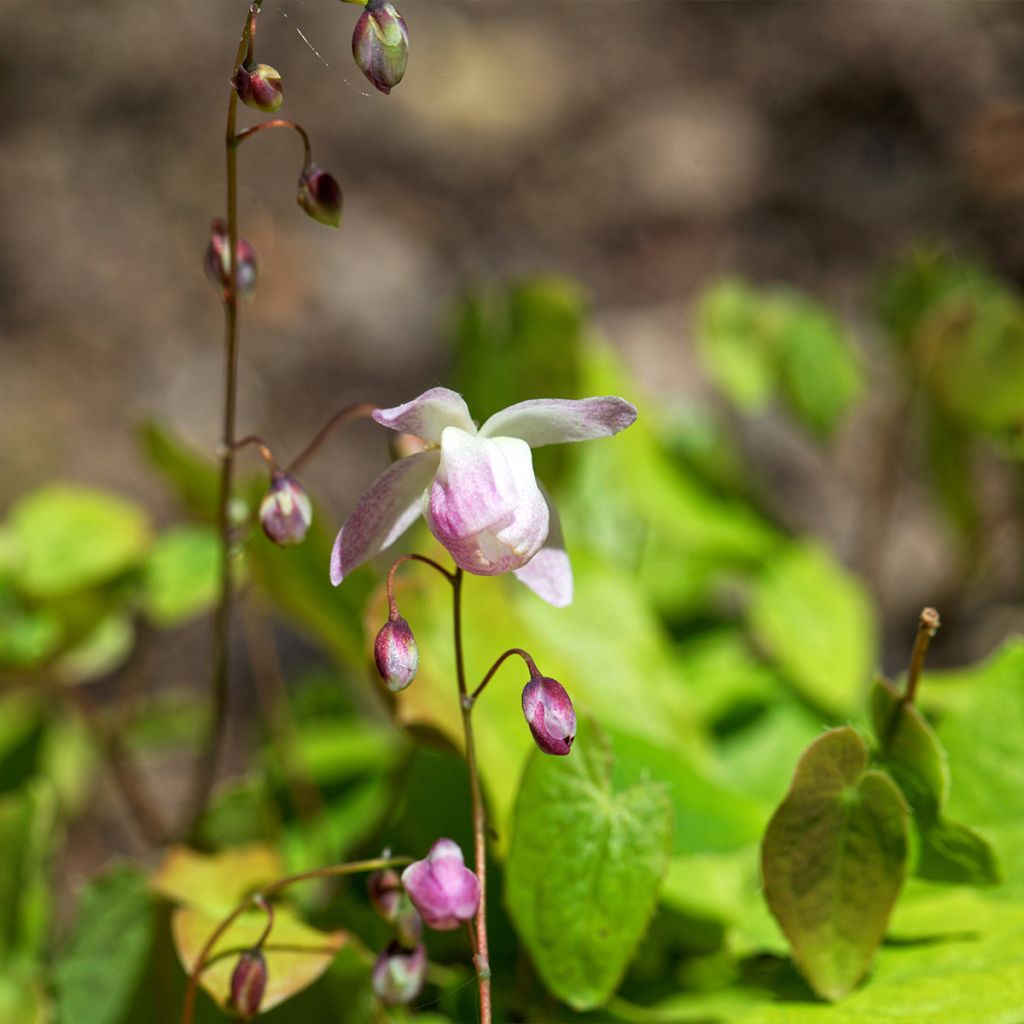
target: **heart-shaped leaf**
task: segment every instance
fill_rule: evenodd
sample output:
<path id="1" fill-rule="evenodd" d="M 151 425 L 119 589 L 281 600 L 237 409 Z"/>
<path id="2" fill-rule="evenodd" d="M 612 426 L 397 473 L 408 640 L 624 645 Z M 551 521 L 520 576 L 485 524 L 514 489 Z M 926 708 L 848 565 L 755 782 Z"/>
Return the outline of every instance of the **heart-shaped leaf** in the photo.
<path id="1" fill-rule="evenodd" d="M 808 982 L 821 996 L 835 1000 L 848 993 L 865 974 L 884 935 L 889 915 L 903 882 L 907 858 L 907 808 L 895 784 L 881 772 L 868 769 L 868 747 L 851 726 L 830 731 L 810 745 L 799 762 L 791 788 L 769 824 L 762 846 L 762 867 L 766 900 L 792 947 L 795 960 Z"/>
<path id="2" fill-rule="evenodd" d="M 915 872 L 917 876 L 931 880 L 976 885 L 994 885 L 1002 881 L 1002 872 L 997 854 L 987 840 L 969 827 L 945 819 L 941 819 L 922 835 Z"/>
<path id="3" fill-rule="evenodd" d="M 527 765 L 516 806 L 515 827 L 507 864 L 507 902 L 514 921 L 545 984 L 555 995 L 577 1009 L 591 1009 L 606 1002 L 618 985 L 652 914 L 660 881 L 667 869 L 671 847 L 672 813 L 664 788 L 647 782 L 618 793 L 611 790 L 612 764 L 607 743 L 595 727 L 584 725 L 570 755 L 559 759 L 535 751 Z"/>
<path id="4" fill-rule="evenodd" d="M 223 850 L 211 855 L 202 854 L 182 846 L 172 847 L 151 880 L 152 889 L 174 902 L 207 910 L 222 917 L 227 916 L 244 898 L 284 873 L 283 865 L 277 852 L 264 844 L 253 844 Z"/>

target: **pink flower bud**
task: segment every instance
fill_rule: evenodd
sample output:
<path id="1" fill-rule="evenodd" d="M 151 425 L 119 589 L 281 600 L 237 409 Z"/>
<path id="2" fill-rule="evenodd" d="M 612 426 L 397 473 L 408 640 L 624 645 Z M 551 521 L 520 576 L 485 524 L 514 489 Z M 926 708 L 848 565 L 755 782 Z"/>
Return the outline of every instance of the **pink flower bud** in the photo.
<path id="1" fill-rule="evenodd" d="M 386 0 L 369 0 L 355 27 L 352 41 L 354 58 L 357 65 L 374 87 L 386 94 L 401 81 L 406 70 L 408 55 L 408 31 L 405 21 L 392 4 Z"/>
<path id="2" fill-rule="evenodd" d="M 267 981 L 267 966 L 262 954 L 257 948 L 241 954 L 232 974 L 230 986 L 230 1004 L 245 1020 L 249 1020 L 257 1014 L 261 1004 Z"/>
<path id="3" fill-rule="evenodd" d="M 531 679 L 524 689 L 522 696 L 522 706 L 525 717 L 535 741 L 542 751 L 555 755 L 569 755 L 576 731 L 576 719 L 571 699 L 562 685 L 554 679 L 539 676 Z"/>
<path id="4" fill-rule="evenodd" d="M 402 901 L 403 891 L 398 873 L 391 869 L 386 869 L 371 874 L 368 879 L 368 890 L 371 903 L 379 916 L 389 923 L 393 923 L 397 918 Z"/>
<path id="5" fill-rule="evenodd" d="M 267 64 L 260 64 L 251 69 L 240 67 L 231 82 L 243 103 L 252 108 L 267 113 L 275 113 L 283 104 L 283 88 L 281 76 L 277 70 Z"/>
<path id="6" fill-rule="evenodd" d="M 227 296 L 230 279 L 230 249 L 226 223 L 218 218 L 213 220 L 211 227 L 211 239 L 204 257 L 204 267 L 210 280 Z M 247 241 L 239 236 L 237 241 L 236 296 L 240 299 L 250 299 L 254 292 L 257 275 L 257 262 L 255 248 Z"/>
<path id="7" fill-rule="evenodd" d="M 456 843 L 446 837 L 435 841 L 427 858 L 409 865 L 402 874 L 402 881 L 411 900 L 427 925 L 438 930 L 452 930 L 474 917 L 478 908 L 480 896 L 479 882 L 475 874 L 465 867 L 462 851 Z"/>
<path id="8" fill-rule="evenodd" d="M 305 168 L 300 176 L 297 202 L 310 217 L 327 226 L 338 227 L 341 219 L 343 198 L 340 186 L 333 176 L 312 163 Z"/>
<path id="9" fill-rule="evenodd" d="M 396 942 L 392 942 L 379 956 L 373 969 L 372 978 L 373 991 L 385 1003 L 394 1005 L 409 1002 L 419 994 L 426 976 L 427 968 L 427 959 L 425 947 L 420 943 L 411 951 L 405 949 Z"/>
<path id="10" fill-rule="evenodd" d="M 418 650 L 413 633 L 407 621 L 395 612 L 377 634 L 374 646 L 374 657 L 378 671 L 390 690 L 397 693 L 409 686 L 415 677 L 418 667 Z"/>
<path id="11" fill-rule="evenodd" d="M 293 478 L 277 471 L 272 477 L 270 489 L 262 500 L 259 509 L 260 522 L 267 537 L 276 544 L 283 546 L 298 544 L 303 540 L 312 520 L 312 508 L 309 499 L 301 485 Z"/>

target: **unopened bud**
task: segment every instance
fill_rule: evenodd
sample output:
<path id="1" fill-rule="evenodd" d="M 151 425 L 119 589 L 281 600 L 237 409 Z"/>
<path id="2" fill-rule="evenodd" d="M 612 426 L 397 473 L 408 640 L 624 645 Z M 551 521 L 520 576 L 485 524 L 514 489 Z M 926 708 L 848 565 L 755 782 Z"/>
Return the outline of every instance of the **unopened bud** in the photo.
<path id="1" fill-rule="evenodd" d="M 264 532 L 271 541 L 282 546 L 294 545 L 302 542 L 312 521 L 312 507 L 306 492 L 295 479 L 281 472 L 274 472 L 270 489 L 262 500 L 259 509 L 259 517 Z"/>
<path id="2" fill-rule="evenodd" d="M 408 622 L 397 613 L 393 613 L 377 635 L 374 646 L 374 657 L 378 671 L 390 690 L 397 693 L 409 686 L 415 677 L 418 667 L 418 650 L 414 636 Z"/>
<path id="3" fill-rule="evenodd" d="M 480 885 L 476 875 L 466 867 L 461 849 L 453 840 L 442 838 L 434 843 L 427 858 L 409 865 L 402 874 L 402 882 L 412 902 L 428 926 L 438 930 L 453 930 L 476 915 L 480 900 Z"/>
<path id="4" fill-rule="evenodd" d="M 425 947 L 421 943 L 411 950 L 407 950 L 397 943 L 393 942 L 379 955 L 373 970 L 372 981 L 374 993 L 384 1002 L 392 1005 L 410 1002 L 420 993 L 428 967 Z"/>
<path id="5" fill-rule="evenodd" d="M 395 941 L 405 948 L 410 949 L 414 948 L 420 941 L 423 929 L 423 920 L 406 894 L 402 901 L 401 907 L 394 922 Z"/>
<path id="6" fill-rule="evenodd" d="M 542 751 L 555 755 L 568 755 L 576 734 L 576 719 L 571 699 L 562 685 L 552 678 L 535 676 L 525 687 L 522 696 L 523 711 L 533 737 Z"/>
<path id="7" fill-rule="evenodd" d="M 371 873 L 368 879 L 368 890 L 371 903 L 374 908 L 381 918 L 390 923 L 394 922 L 398 916 L 403 893 L 400 878 L 396 871 L 388 869 Z"/>
<path id="8" fill-rule="evenodd" d="M 204 267 L 209 278 L 222 292 L 226 297 L 229 291 L 230 273 L 230 248 L 227 228 L 224 221 L 218 218 L 213 220 L 211 227 L 211 238 L 204 257 Z M 257 277 L 257 262 L 255 249 L 247 240 L 238 237 L 236 249 L 237 257 L 235 294 L 238 299 L 250 299 L 254 291 Z"/>
<path id="9" fill-rule="evenodd" d="M 259 949 L 252 949 L 241 954 L 232 974 L 230 985 L 230 1001 L 232 1008 L 246 1020 L 253 1018 L 259 1011 L 267 981 L 267 968 L 265 959 Z"/>
<path id="10" fill-rule="evenodd" d="M 401 81 L 406 70 L 408 57 L 408 31 L 405 21 L 392 4 L 386 0 L 369 0 L 355 27 L 352 44 L 356 64 L 374 87 L 386 94 Z"/>
<path id="11" fill-rule="evenodd" d="M 231 82 L 242 102 L 254 109 L 267 113 L 273 113 L 280 109 L 283 102 L 283 86 L 281 76 L 277 70 L 267 64 L 260 64 L 250 70 L 240 66 Z"/>
<path id="12" fill-rule="evenodd" d="M 314 164 L 309 164 L 300 175 L 297 202 L 310 217 L 327 226 L 338 227 L 341 219 L 343 198 L 340 186 L 334 177 Z"/>

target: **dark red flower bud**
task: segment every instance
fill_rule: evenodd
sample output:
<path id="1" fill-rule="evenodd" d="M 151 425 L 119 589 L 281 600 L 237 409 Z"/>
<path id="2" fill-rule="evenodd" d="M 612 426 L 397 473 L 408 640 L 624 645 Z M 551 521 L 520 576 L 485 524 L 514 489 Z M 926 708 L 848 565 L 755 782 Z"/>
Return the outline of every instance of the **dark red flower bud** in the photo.
<path id="1" fill-rule="evenodd" d="M 226 223 L 218 218 L 213 220 L 211 227 L 211 239 L 204 257 L 204 267 L 209 278 L 226 296 L 228 291 L 230 279 L 230 249 Z M 247 299 L 251 298 L 254 291 L 257 275 L 257 262 L 255 248 L 246 240 L 240 237 L 237 239 L 236 298 Z"/>
<path id="2" fill-rule="evenodd" d="M 388 687 L 393 692 L 399 692 L 409 686 L 415 677 L 418 667 L 418 650 L 415 639 L 408 622 L 395 612 L 378 633 L 374 646 L 374 657 L 378 671 Z"/>
<path id="3" fill-rule="evenodd" d="M 397 872 L 391 869 L 386 869 L 371 874 L 368 879 L 368 890 L 371 903 L 378 914 L 387 922 L 393 923 L 397 918 L 402 900 L 403 892 L 400 878 Z"/>
<path id="4" fill-rule="evenodd" d="M 392 942 L 379 956 L 373 969 L 372 980 L 374 993 L 384 1002 L 392 1005 L 410 1002 L 419 994 L 426 976 L 428 963 L 424 946 L 420 944 L 411 950 L 404 949 L 399 943 Z"/>
<path id="5" fill-rule="evenodd" d="M 251 69 L 240 67 L 231 82 L 243 103 L 252 108 L 267 113 L 273 113 L 280 109 L 283 102 L 283 86 L 280 74 L 272 66 L 260 64 Z"/>
<path id="6" fill-rule="evenodd" d="M 356 64 L 374 87 L 386 94 L 402 80 L 407 66 L 408 54 L 408 31 L 405 21 L 392 4 L 386 0 L 369 0 L 355 27 L 352 44 Z"/>
<path id="7" fill-rule="evenodd" d="M 298 544 L 303 540 L 312 520 L 312 507 L 306 492 L 295 479 L 283 473 L 277 472 L 272 477 L 270 489 L 261 502 L 259 512 L 260 522 L 267 537 L 275 543 L 282 546 Z"/>
<path id="8" fill-rule="evenodd" d="M 305 168 L 300 176 L 297 202 L 308 215 L 319 222 L 328 226 L 338 227 L 341 219 L 343 199 L 340 186 L 334 176 L 312 164 Z"/>
<path id="9" fill-rule="evenodd" d="M 571 699 L 562 685 L 553 678 L 535 676 L 525 687 L 522 696 L 522 706 L 525 717 L 535 741 L 542 751 L 555 755 L 567 755 L 570 751 L 576 732 L 576 719 Z"/>
<path id="10" fill-rule="evenodd" d="M 230 989 L 230 1004 L 245 1020 L 249 1020 L 257 1014 L 262 1001 L 267 981 L 267 966 L 262 954 L 257 948 L 241 954 L 232 974 Z"/>

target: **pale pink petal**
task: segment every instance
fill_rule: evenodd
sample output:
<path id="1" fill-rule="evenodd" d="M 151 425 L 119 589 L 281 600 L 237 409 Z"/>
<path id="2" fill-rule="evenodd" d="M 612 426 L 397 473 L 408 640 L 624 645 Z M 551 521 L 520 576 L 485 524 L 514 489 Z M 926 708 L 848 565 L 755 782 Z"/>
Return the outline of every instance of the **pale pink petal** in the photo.
<path id="1" fill-rule="evenodd" d="M 460 395 L 446 388 L 438 387 L 429 390 L 410 402 L 388 409 L 376 409 L 372 415 L 377 422 L 393 430 L 414 435 L 433 443 L 439 443 L 444 429 L 451 426 L 472 434 L 476 434 L 476 428 L 469 414 L 468 408 Z"/>
<path id="2" fill-rule="evenodd" d="M 608 396 L 580 400 L 546 399 L 524 401 L 500 411 L 488 419 L 480 429 L 480 437 L 515 437 L 526 441 L 531 447 L 588 440 L 611 436 L 631 425 L 637 417 L 637 410 L 632 404 L 618 397 Z"/>
<path id="3" fill-rule="evenodd" d="M 400 459 L 379 476 L 360 499 L 356 507 L 338 534 L 332 551 L 330 571 L 331 582 L 336 586 L 356 567 L 393 543 L 415 520 L 420 513 L 423 496 L 437 470 L 439 453 L 434 450 Z"/>
<path id="4" fill-rule="evenodd" d="M 548 533 L 548 508 L 534 478 L 530 448 L 522 440 L 511 438 L 478 439 L 451 428 L 443 434 L 441 463 L 433 485 L 424 499 L 424 516 L 431 530 L 461 568 L 478 575 L 496 575 L 520 568 L 540 549 Z"/>
<path id="5" fill-rule="evenodd" d="M 571 604 L 573 596 L 573 575 L 570 560 L 566 550 L 558 514 L 545 489 L 541 488 L 549 510 L 549 529 L 547 538 L 542 547 L 527 564 L 515 571 L 516 577 L 545 601 L 556 607 L 565 607 Z"/>

